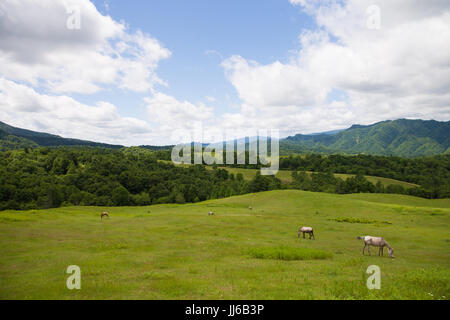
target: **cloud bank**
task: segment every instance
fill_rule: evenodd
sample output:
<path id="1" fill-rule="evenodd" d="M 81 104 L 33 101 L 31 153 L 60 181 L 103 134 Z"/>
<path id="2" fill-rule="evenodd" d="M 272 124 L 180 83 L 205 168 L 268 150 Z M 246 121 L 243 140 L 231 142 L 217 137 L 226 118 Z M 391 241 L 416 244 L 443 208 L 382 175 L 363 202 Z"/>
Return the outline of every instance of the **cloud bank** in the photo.
<path id="1" fill-rule="evenodd" d="M 128 32 L 125 24 L 114 21 L 111 17 L 102 15 L 89 0 L 67 1 L 43 0 L 5 0 L 0 5 L 0 74 L 11 80 L 23 82 L 33 86 L 42 86 L 53 93 L 80 93 L 87 94 L 97 92 L 107 85 L 113 85 L 123 89 L 139 92 L 149 91 L 157 83 L 162 83 L 155 73 L 158 62 L 169 57 L 171 53 L 155 39 L 138 31 L 134 33 Z M 70 25 L 70 20 L 79 18 L 79 25 Z"/>
<path id="2" fill-rule="evenodd" d="M 200 124 L 207 130 L 262 128 L 281 128 L 281 135 L 316 132 L 343 128 L 355 123 L 366 124 L 388 119 L 411 118 L 450 120 L 450 3 L 445 0 L 422 1 L 418 0 L 349 0 L 345 1 L 325 0 L 289 0 L 294 8 L 305 12 L 314 18 L 317 26 L 311 30 L 299 30 L 298 42 L 301 48 L 286 61 L 275 61 L 263 64 L 238 54 L 223 59 L 221 64 L 226 78 L 235 89 L 241 101 L 240 107 L 218 115 L 213 107 L 176 98 L 158 90 L 168 84 L 156 74 L 159 62 L 170 57 L 171 53 L 158 39 L 140 31 L 131 32 L 127 24 L 100 13 L 90 1 L 38 0 L 4 0 L 0 5 L 0 120 L 21 127 L 58 134 L 69 137 L 129 145 L 175 143 L 172 133 L 177 129 L 192 129 Z M 146 94 L 142 102 L 145 110 L 141 118 L 122 117 L 117 107 L 110 102 L 100 101 L 91 105 L 80 103 L 71 96 L 75 94 L 87 95 L 113 89 Z M 77 11 L 80 15 L 79 28 L 68 28 L 68 19 L 76 18 Z M 219 103 L 215 98 L 206 97 L 206 103 Z"/>
<path id="3" fill-rule="evenodd" d="M 292 4 L 314 16 L 318 27 L 315 31 L 303 31 L 299 36 L 301 50 L 292 56 L 288 64 L 277 61 L 263 65 L 237 55 L 224 60 L 223 65 L 228 78 L 236 89 L 243 102 L 242 114 L 259 117 L 258 123 L 277 126 L 292 131 L 312 132 L 341 128 L 354 123 L 368 124 L 378 121 L 403 117 L 446 120 L 450 120 L 450 3 L 446 1 L 347 1 L 343 4 L 339 1 L 317 1 L 291 0 Z M 379 26 L 372 28 L 369 19 L 373 19 L 373 6 L 378 9 Z M 341 92 L 345 98 L 335 98 L 334 92 Z"/>

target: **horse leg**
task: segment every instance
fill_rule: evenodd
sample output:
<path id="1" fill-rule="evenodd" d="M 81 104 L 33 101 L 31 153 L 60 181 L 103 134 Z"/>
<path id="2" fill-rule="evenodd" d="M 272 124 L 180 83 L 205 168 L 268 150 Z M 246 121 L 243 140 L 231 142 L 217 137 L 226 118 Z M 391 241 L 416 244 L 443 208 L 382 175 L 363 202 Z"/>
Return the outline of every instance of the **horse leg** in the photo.
<path id="1" fill-rule="evenodd" d="M 363 256 L 365 253 L 366 243 L 363 248 Z"/>
<path id="2" fill-rule="evenodd" d="M 384 247 L 382 245 L 381 250 L 381 256 L 384 256 L 383 249 L 384 251 Z"/>
<path id="3" fill-rule="evenodd" d="M 311 231 L 312 238 L 315 239 L 314 233 L 312 232 Z"/>

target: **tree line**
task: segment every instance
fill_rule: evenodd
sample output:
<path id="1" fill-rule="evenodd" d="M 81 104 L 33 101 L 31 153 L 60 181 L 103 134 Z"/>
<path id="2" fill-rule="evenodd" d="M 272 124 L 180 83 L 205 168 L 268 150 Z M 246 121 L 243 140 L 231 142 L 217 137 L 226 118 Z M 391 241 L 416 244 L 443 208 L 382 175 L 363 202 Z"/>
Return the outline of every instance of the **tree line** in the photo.
<path id="1" fill-rule="evenodd" d="M 413 158 L 406 158 L 390 156 L 367 155 L 363 154 L 357 155 L 344 155 L 340 154 L 326 155 L 311 153 L 312 154 L 281 156 L 279 160 L 279 170 L 304 171 L 319 173 L 334 173 L 358 175 L 360 180 L 362 175 L 383 177 L 412 183 L 421 186 L 414 188 L 405 188 L 400 185 L 391 185 L 386 187 L 374 185 L 368 192 L 382 192 L 406 194 L 432 199 L 437 198 L 450 198 L 450 154 Z M 258 155 L 252 155 L 258 159 L 256 164 L 249 164 L 250 155 L 248 151 L 245 152 L 245 164 L 237 164 L 238 154 L 234 151 L 234 164 L 224 164 L 224 166 L 251 169 L 258 169 L 262 167 Z M 157 155 L 161 159 L 170 159 L 170 150 L 163 150 Z M 339 192 L 344 185 L 344 181 L 334 180 L 333 184 Z M 194 148 L 190 154 L 193 162 Z M 343 188 L 349 192 L 355 188 Z M 224 150 L 222 159 L 226 159 L 226 154 Z M 315 192 L 317 188 L 307 189 Z M 347 184 L 355 182 L 351 179 Z M 318 178 L 316 174 L 315 178 L 316 182 Z"/>
<path id="2" fill-rule="evenodd" d="M 158 161 L 160 151 L 149 151 L 138 148 L 130 148 L 119 150 L 86 147 L 78 148 L 69 148 L 65 147 L 51 148 L 38 148 L 0 152 L 0 210 L 9 209 L 39 209 L 73 205 L 116 206 L 195 202 L 266 190 L 281 188 L 281 182 L 274 177 L 256 177 L 251 181 L 244 181 L 242 174 L 230 174 L 227 170 L 218 168 L 209 171 L 205 166 L 197 165 L 186 167 L 176 166 L 169 162 Z"/>
<path id="3" fill-rule="evenodd" d="M 373 156 L 329 156 L 313 155 L 281 157 L 280 168 L 292 170 L 292 182 L 288 184 L 282 182 L 274 176 L 261 176 L 258 170 L 253 179 L 246 181 L 240 173 L 234 174 L 216 166 L 208 167 L 203 165 L 175 166 L 169 161 L 160 161 L 170 159 L 170 151 L 159 150 L 153 151 L 135 147 L 118 150 L 104 148 L 76 147 L 59 147 L 55 148 L 42 147 L 0 152 L 0 210 L 9 209 L 35 209 L 74 205 L 115 206 L 195 202 L 254 192 L 291 188 L 319 192 L 344 193 L 373 192 L 406 194 L 430 198 L 441 198 L 450 197 L 450 156 L 440 156 L 413 159 Z M 399 185 L 384 186 L 380 183 L 374 184 L 368 181 L 363 175 L 373 175 L 417 183 L 420 187 L 406 189 Z M 337 178 L 333 173 L 347 173 L 355 176 L 345 179 Z M 257 168 L 261 165 L 233 165 L 232 166 Z"/>
<path id="4" fill-rule="evenodd" d="M 351 174 L 360 176 L 365 175 L 375 176 L 389 178 L 412 183 L 420 185 L 420 187 L 405 189 L 398 185 L 387 186 L 389 189 L 383 190 L 381 185 L 375 186 L 378 192 L 403 193 L 428 198 L 450 198 L 450 155 L 444 155 L 416 158 L 408 158 L 381 156 L 365 155 L 348 156 L 344 155 L 322 155 L 310 154 L 302 156 L 290 156 L 280 158 L 280 169 L 284 169 L 301 171 L 324 172 Z"/>

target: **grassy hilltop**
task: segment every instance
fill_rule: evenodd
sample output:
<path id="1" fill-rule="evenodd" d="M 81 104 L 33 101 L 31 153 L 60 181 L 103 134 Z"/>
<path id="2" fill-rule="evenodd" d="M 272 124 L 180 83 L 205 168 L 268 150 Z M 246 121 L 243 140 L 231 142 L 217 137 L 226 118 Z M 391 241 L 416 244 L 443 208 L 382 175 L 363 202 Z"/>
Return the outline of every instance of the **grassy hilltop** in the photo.
<path id="1" fill-rule="evenodd" d="M 450 199 L 430 200 L 400 195 L 372 194 L 341 195 L 290 190 L 265 192 L 183 205 L 170 204 L 141 207 L 71 207 L 21 212 L 8 210 L 0 213 L 0 299 L 7 299 L 448 299 L 450 295 Z M 362 256 L 363 242 L 355 238 L 360 235 L 383 236 L 394 249 L 396 258 L 378 257 L 374 247 L 371 256 Z M 382 269 L 381 290 L 367 290 L 365 283 L 367 266 L 376 264 Z M 65 286 L 67 277 L 66 268 L 75 264 L 81 267 L 81 290 L 68 290 Z M 314 226 L 316 240 L 297 239 L 297 228 L 303 225 Z M 108 210 L 112 218 L 100 220 L 101 210 Z M 214 216 L 206 215 L 209 210 L 216 212 Z"/>

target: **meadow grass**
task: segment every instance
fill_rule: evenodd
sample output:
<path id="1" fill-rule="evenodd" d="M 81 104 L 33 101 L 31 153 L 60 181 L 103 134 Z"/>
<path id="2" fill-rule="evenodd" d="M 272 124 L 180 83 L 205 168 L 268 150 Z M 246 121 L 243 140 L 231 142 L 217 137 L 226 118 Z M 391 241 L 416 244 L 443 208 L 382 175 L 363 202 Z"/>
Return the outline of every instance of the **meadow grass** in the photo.
<path id="1" fill-rule="evenodd" d="M 393 224 L 389 221 L 381 221 L 369 219 L 362 218 L 346 217 L 338 217 L 336 218 L 330 219 L 339 222 L 353 223 L 370 224 L 376 224 L 380 223 L 389 224 Z"/>
<path id="2" fill-rule="evenodd" d="M 278 190 L 183 205 L 170 204 L 141 207 L 64 207 L 55 209 L 18 212 L 10 210 L 0 212 L 0 299 L 447 299 L 450 295 L 450 233 L 449 229 L 450 199 L 430 200 L 400 195 L 360 194 L 343 195 L 289 190 Z M 363 242 L 355 237 L 364 235 L 383 236 L 394 249 L 396 258 L 362 255 Z M 368 276 L 364 271 L 373 263 L 381 268 L 381 290 L 368 290 L 365 283 Z M 68 265 L 78 265 L 81 269 L 81 290 L 67 290 L 66 284 Z M 297 238 L 297 229 L 305 225 L 314 227 L 315 240 Z M 373 223 L 341 223 L 334 220 L 341 217 L 391 222 L 391 224 Z M 308 253 L 327 253 L 326 259 L 313 259 Z M 101 211 L 110 211 L 110 218 L 99 219 Z M 269 258 L 273 253 L 281 257 L 289 259 Z M 206 214 L 211 210 L 215 212 L 214 217 Z"/>
<path id="3" fill-rule="evenodd" d="M 305 260 L 326 259 L 331 258 L 332 254 L 327 251 L 309 248 L 298 248 L 281 246 L 279 247 L 275 247 L 251 248 L 248 253 L 253 257 L 259 259 L 274 259 L 290 261 L 295 260 Z"/>

